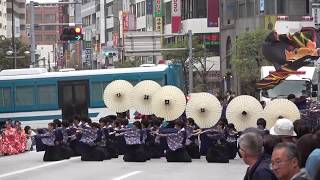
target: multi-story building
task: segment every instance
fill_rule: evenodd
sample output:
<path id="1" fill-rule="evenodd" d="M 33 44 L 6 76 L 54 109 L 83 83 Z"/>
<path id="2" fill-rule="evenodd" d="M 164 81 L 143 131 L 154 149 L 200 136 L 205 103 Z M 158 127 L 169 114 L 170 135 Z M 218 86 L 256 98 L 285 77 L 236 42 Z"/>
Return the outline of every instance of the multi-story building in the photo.
<path id="1" fill-rule="evenodd" d="M 230 90 L 240 93 L 240 87 L 239 80 L 236 75 L 232 73 L 231 52 L 232 46 L 234 45 L 236 37 L 242 32 L 255 30 L 258 29 L 267 29 L 272 30 L 275 22 L 278 16 L 288 16 L 289 20 L 302 20 L 302 16 L 311 15 L 311 2 L 308 0 L 235 0 L 220 0 L 220 19 L 221 29 L 220 42 L 221 72 L 221 76 L 224 77 L 222 83 L 223 91 Z"/>
<path id="2" fill-rule="evenodd" d="M 120 30 L 119 12 L 125 9 L 129 9 L 129 0 L 83 0 L 82 3 L 81 10 L 82 24 L 84 35 L 83 54 L 82 59 L 85 65 L 89 65 L 94 68 L 99 68 L 103 67 L 106 63 L 106 57 L 104 53 L 109 52 L 114 52 L 118 55 L 118 50 L 113 40 L 115 36 Z M 115 58 L 116 61 L 119 58 Z"/>
<path id="3" fill-rule="evenodd" d="M 7 35 L 7 19 L 6 15 L 7 17 L 6 5 L 6 1 L 4 0 L 0 0 L 0 36 L 6 37 Z"/>
<path id="4" fill-rule="evenodd" d="M 49 67 L 49 63 L 54 63 L 55 60 L 53 59 L 54 55 L 54 49 L 59 39 L 59 26 L 55 25 L 59 23 L 59 6 L 53 4 L 51 5 L 48 4 L 44 5 L 34 6 L 34 22 L 39 26 L 35 26 L 35 35 L 36 47 L 36 51 L 39 56 L 37 60 L 36 60 L 40 67 Z M 27 19 L 26 17 L 27 24 L 30 24 L 30 7 L 29 9 L 30 4 L 27 4 L 27 10 L 26 8 L 27 15 Z M 53 64 L 50 66 L 52 67 L 55 65 Z M 27 41 L 30 42 L 32 41 Z"/>
<path id="5" fill-rule="evenodd" d="M 40 6 L 35 6 L 34 9 L 34 18 L 35 24 L 40 24 L 40 26 L 35 26 L 35 34 L 36 44 L 39 45 L 55 45 L 59 39 L 59 27 L 55 25 L 51 25 L 41 26 L 44 24 L 58 24 L 59 22 L 58 15 L 59 17 L 58 5 L 42 5 Z M 28 16 L 27 19 L 27 24 L 30 24 L 30 12 L 29 3 L 26 11 Z"/>
<path id="6" fill-rule="evenodd" d="M 11 1 L 7 1 L 6 3 L 6 7 L 7 15 L 6 14 L 7 22 L 6 26 L 7 30 L 7 37 L 10 38 L 12 37 L 12 2 L 13 1 L 14 19 L 15 25 L 14 24 L 15 30 L 14 28 L 15 36 L 16 37 L 25 38 L 27 34 L 26 33 L 26 0 L 13 0 Z"/>
<path id="7" fill-rule="evenodd" d="M 316 28 L 320 28 L 320 0 L 313 0 L 312 3 L 312 16 L 313 16 Z"/>

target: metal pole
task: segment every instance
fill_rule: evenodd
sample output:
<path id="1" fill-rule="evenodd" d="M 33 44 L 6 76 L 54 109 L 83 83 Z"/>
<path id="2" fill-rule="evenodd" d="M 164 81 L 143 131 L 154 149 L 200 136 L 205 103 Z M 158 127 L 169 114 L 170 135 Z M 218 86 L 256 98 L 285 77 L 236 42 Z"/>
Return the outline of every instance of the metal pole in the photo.
<path id="1" fill-rule="evenodd" d="M 30 1 L 30 21 L 31 19 L 30 25 L 30 29 L 31 45 L 31 62 L 33 66 L 34 67 L 38 67 L 38 63 L 36 63 L 35 56 L 35 40 L 34 23 L 34 2 L 32 1 Z"/>
<path id="2" fill-rule="evenodd" d="M 16 53 L 15 38 L 15 28 L 14 13 L 14 0 L 11 0 L 12 16 L 12 49 L 14 56 L 14 69 L 16 69 Z"/>
<path id="3" fill-rule="evenodd" d="M 17 52 L 16 45 L 14 45 L 14 54 L 13 52 L 14 56 L 14 69 L 18 68 L 17 67 Z"/>
<path id="4" fill-rule="evenodd" d="M 193 57 L 192 59 L 193 55 L 192 48 L 192 30 L 188 30 L 189 44 L 188 42 L 189 46 L 189 94 L 193 92 L 193 59 L 192 61 Z"/>
<path id="5" fill-rule="evenodd" d="M 48 52 L 48 69 L 49 73 L 51 71 L 50 68 L 51 70 L 50 63 L 50 52 Z"/>

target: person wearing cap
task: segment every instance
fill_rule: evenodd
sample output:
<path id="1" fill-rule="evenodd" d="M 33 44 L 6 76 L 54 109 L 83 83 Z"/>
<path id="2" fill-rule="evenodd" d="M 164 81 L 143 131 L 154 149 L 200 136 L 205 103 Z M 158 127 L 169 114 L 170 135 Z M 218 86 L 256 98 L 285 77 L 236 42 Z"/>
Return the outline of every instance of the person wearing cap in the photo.
<path id="1" fill-rule="evenodd" d="M 294 130 L 294 126 L 292 121 L 288 119 L 282 118 L 280 119 L 278 119 L 275 124 L 270 130 L 270 134 L 273 135 L 281 137 L 282 142 L 294 142 L 296 141 L 295 137 L 297 136 L 296 132 Z"/>
<path id="2" fill-rule="evenodd" d="M 245 164 L 249 165 L 244 180 L 275 180 L 277 179 L 275 175 L 270 168 L 269 163 L 270 165 L 270 159 L 266 156 L 264 155 L 263 150 L 263 141 L 262 137 L 258 134 L 256 133 L 250 132 L 242 135 L 239 139 L 239 150 L 243 160 Z"/>
<path id="3" fill-rule="evenodd" d="M 288 143 L 280 143 L 276 145 L 273 151 L 270 166 L 278 179 L 281 180 L 309 180 L 310 178 L 309 174 L 308 173 L 304 168 L 300 169 L 299 162 L 299 156 L 297 147 L 294 143 L 290 143 L 286 142 Z"/>

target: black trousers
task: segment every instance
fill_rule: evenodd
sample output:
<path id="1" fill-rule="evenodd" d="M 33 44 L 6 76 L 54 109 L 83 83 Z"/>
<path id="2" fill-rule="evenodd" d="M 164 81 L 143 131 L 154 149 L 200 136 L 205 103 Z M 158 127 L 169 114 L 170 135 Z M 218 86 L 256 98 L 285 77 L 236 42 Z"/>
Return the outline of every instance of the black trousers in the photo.
<path id="1" fill-rule="evenodd" d="M 49 146 L 45 145 L 45 152 L 43 157 L 43 161 L 59 161 L 65 159 L 62 154 L 62 152 L 61 147 L 57 146 Z"/>
<path id="2" fill-rule="evenodd" d="M 145 162 L 147 159 L 146 154 L 144 148 L 144 146 L 140 144 L 136 144 L 138 145 L 126 145 L 126 150 L 124 154 L 123 160 L 126 162 Z"/>
<path id="3" fill-rule="evenodd" d="M 116 145 L 113 143 L 108 143 L 107 142 L 106 147 L 112 159 L 113 158 L 118 158 L 119 154 L 118 156 L 118 151 Z"/>
<path id="4" fill-rule="evenodd" d="M 90 146 L 84 143 L 81 143 L 80 141 L 81 155 L 81 160 L 84 161 L 103 161 L 105 157 L 104 154 L 103 150 L 96 146 Z"/>
<path id="5" fill-rule="evenodd" d="M 151 158 L 155 158 L 153 159 L 164 157 L 164 154 L 163 149 L 162 149 L 160 144 L 153 143 L 155 144 L 150 144 L 149 149 L 150 147 Z"/>
<path id="6" fill-rule="evenodd" d="M 227 146 L 224 144 L 212 144 L 209 148 L 207 152 L 206 158 L 207 162 L 212 163 L 229 163 L 229 156 Z"/>
<path id="7" fill-rule="evenodd" d="M 197 144 L 193 143 L 192 143 L 188 145 L 187 144 L 186 149 L 189 155 L 192 159 L 200 159 L 201 155 L 199 150 L 199 146 Z"/>
<path id="8" fill-rule="evenodd" d="M 178 149 L 174 151 L 170 150 L 170 149 L 166 151 L 166 156 L 167 162 L 192 162 L 192 160 L 187 151 L 185 148 L 182 148 Z"/>

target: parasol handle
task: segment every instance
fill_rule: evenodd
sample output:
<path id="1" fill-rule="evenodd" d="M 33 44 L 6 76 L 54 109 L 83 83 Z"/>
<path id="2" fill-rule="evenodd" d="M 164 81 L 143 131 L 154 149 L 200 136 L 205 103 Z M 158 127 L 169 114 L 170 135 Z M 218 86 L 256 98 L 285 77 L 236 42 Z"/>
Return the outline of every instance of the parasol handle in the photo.
<path id="1" fill-rule="evenodd" d="M 117 97 L 121 97 L 121 94 L 119 93 L 116 94 Z"/>
<path id="2" fill-rule="evenodd" d="M 246 110 L 245 112 L 244 110 L 242 113 L 243 116 L 246 116 L 247 114 Z"/>
<path id="3" fill-rule="evenodd" d="M 165 100 L 165 105 L 169 105 L 170 104 L 170 100 Z"/>

